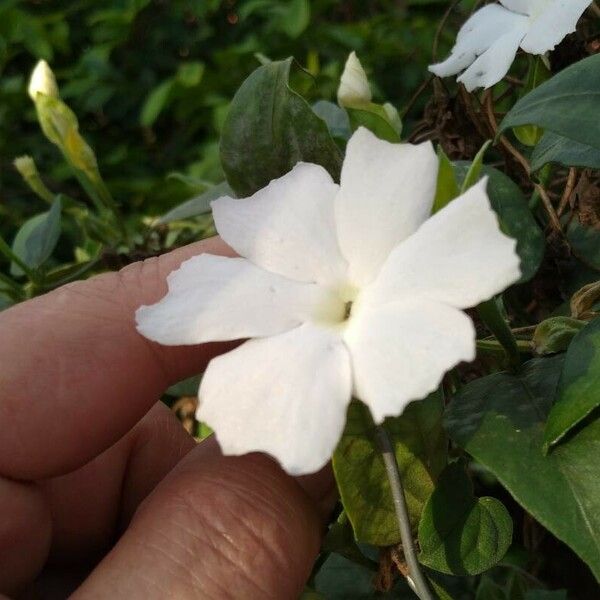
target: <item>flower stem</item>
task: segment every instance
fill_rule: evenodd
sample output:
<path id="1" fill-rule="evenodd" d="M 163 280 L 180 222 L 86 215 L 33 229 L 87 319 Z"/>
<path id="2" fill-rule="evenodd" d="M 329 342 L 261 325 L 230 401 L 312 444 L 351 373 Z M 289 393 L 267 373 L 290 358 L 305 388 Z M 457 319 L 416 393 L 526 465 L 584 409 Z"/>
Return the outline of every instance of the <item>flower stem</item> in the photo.
<path id="1" fill-rule="evenodd" d="M 517 368 L 521 363 L 518 345 L 512 331 L 502 315 L 494 299 L 493 298 L 478 305 L 477 310 L 480 317 L 489 330 L 490 330 L 505 350 L 510 364 L 513 368 Z"/>
<path id="2" fill-rule="evenodd" d="M 406 559 L 411 579 L 409 583 L 421 600 L 435 600 L 419 565 L 415 550 L 404 492 L 396 458 L 391 441 L 385 429 L 381 426 L 375 426 L 375 439 L 381 453 L 390 485 L 398 524 L 400 531 L 403 551 Z"/>

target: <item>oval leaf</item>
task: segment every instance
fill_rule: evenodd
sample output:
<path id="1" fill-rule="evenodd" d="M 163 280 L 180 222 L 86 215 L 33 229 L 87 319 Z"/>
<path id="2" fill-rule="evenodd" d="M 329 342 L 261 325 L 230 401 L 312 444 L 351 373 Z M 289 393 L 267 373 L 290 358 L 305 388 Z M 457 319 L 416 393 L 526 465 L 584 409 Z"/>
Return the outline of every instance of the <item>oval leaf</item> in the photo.
<path id="1" fill-rule="evenodd" d="M 229 184 L 239 197 L 247 196 L 266 186 L 270 181 L 290 171 L 297 162 L 302 161 L 319 164 L 326 168 L 335 180 L 339 180 L 342 159 L 340 151 L 330 135 L 326 123 L 316 115 L 303 98 L 290 89 L 288 82 L 292 58 L 283 61 L 271 62 L 256 69 L 244 82 L 234 97 L 223 130 L 220 149 L 222 165 Z"/>
<path id="2" fill-rule="evenodd" d="M 507 510 L 501 502 L 491 497 L 478 498 L 474 495 L 472 483 L 462 463 L 453 463 L 447 467 L 441 475 L 434 491 L 425 505 L 419 526 L 419 542 L 421 549 L 419 561 L 429 567 L 441 572 L 454 575 L 475 575 L 490 569 L 503 558 L 512 541 L 512 520 Z"/>
<path id="3" fill-rule="evenodd" d="M 345 432 L 333 456 L 333 466 L 343 505 L 350 520 L 357 540 L 379 546 L 385 546 L 399 543 L 401 539 L 397 524 L 393 502 L 383 461 L 372 436 L 373 424 L 367 409 L 362 403 L 354 402 L 350 405 Z M 432 491 L 434 482 L 445 465 L 447 440 L 441 426 L 442 404 L 441 396 L 436 393 L 424 400 L 411 403 L 400 417 L 386 420 L 384 426 L 393 442 L 398 463 L 403 478 L 408 508 L 413 525 L 416 529 L 424 504 Z"/>
<path id="4" fill-rule="evenodd" d="M 598 119 L 598 106 L 600 102 L 600 53 L 584 59 L 565 69 L 518 101 L 505 117 L 500 126 L 500 132 L 512 127 L 524 125 L 537 125 L 547 130 L 600 150 L 600 119 Z"/>
<path id="5" fill-rule="evenodd" d="M 62 205 L 60 197 L 56 198 L 49 211 L 35 216 L 28 220 L 19 230 L 14 240 L 12 248 L 14 254 L 22 260 L 30 269 L 37 269 L 50 257 L 59 239 L 61 224 L 61 211 Z M 22 276 L 24 271 L 13 261 L 10 272 L 14 276 Z"/>

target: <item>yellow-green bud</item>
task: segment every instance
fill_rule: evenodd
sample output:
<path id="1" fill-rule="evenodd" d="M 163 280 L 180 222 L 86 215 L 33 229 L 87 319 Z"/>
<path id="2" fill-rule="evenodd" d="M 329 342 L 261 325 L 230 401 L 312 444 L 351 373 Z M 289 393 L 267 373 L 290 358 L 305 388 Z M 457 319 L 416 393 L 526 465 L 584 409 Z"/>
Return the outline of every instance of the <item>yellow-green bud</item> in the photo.
<path id="1" fill-rule="evenodd" d="M 15 158 L 13 164 L 17 170 L 25 180 L 38 175 L 37 168 L 31 156 L 25 155 Z"/>
<path id="2" fill-rule="evenodd" d="M 36 100 L 39 93 L 50 97 L 59 98 L 59 93 L 58 86 L 54 75 L 48 64 L 45 60 L 40 60 L 32 72 L 28 88 L 28 94 L 35 103 Z"/>
<path id="3" fill-rule="evenodd" d="M 370 103 L 372 99 L 372 95 L 366 74 L 354 50 L 349 55 L 344 68 L 337 94 L 338 104 L 344 107 L 354 107 Z"/>
<path id="4" fill-rule="evenodd" d="M 40 176 L 34 161 L 30 156 L 25 155 L 15 159 L 13 164 L 29 187 L 40 197 L 44 200 L 50 203 L 54 201 L 54 196 L 50 190 L 45 185 Z"/>

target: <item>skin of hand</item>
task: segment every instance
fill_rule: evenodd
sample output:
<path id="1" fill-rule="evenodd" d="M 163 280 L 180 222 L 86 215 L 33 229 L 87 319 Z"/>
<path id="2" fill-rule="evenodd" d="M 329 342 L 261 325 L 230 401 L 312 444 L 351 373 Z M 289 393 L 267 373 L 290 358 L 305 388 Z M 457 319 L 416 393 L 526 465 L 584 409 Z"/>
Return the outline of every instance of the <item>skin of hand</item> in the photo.
<path id="1" fill-rule="evenodd" d="M 69 285 L 0 313 L 0 592 L 14 598 L 78 598 L 277 599 L 298 598 L 318 552 L 325 521 L 335 502 L 335 488 L 329 467 L 312 476 L 293 478 L 285 474 L 273 460 L 261 454 L 225 458 L 212 438 L 197 445 L 158 398 L 170 384 L 203 371 L 210 358 L 230 348 L 222 343 L 191 347 L 163 347 L 144 339 L 135 329 L 134 312 L 140 305 L 154 303 L 166 293 L 166 276 L 184 260 L 202 252 L 232 256 L 230 248 L 215 238 L 122 269 Z"/>

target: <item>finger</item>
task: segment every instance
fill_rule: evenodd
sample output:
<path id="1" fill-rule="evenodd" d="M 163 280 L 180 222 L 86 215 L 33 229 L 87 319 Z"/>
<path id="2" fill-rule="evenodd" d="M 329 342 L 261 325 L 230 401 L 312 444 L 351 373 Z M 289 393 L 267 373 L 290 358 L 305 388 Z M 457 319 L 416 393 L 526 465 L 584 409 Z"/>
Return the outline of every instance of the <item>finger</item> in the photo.
<path id="1" fill-rule="evenodd" d="M 87 462 L 122 437 L 149 409 L 169 384 L 202 371 L 210 358 L 223 349 L 222 345 L 170 348 L 151 343 L 137 333 L 134 323 L 134 312 L 142 304 L 156 302 L 166 291 L 166 276 L 184 260 L 202 252 L 225 254 L 231 251 L 219 240 L 214 238 L 141 263 L 131 265 L 119 273 L 110 273 L 63 287 L 53 292 L 0 313 L 0 422 L 9 424 L 0 435 L 0 474 L 17 479 L 38 479 L 71 471 Z"/>
<path id="2" fill-rule="evenodd" d="M 45 562 L 50 545 L 51 533 L 51 515 L 42 493 L 35 485 L 20 483 L 0 478 L 0 593 L 12 593 L 38 573 Z"/>
<path id="3" fill-rule="evenodd" d="M 319 499 L 309 497 L 296 481 L 289 477 L 270 458 L 255 454 L 242 457 L 224 457 L 209 445 L 202 444 L 186 456 L 145 501 L 135 514 L 129 528 L 120 541 L 72 598 L 166 598 L 231 598 L 290 599 L 299 597 L 319 548 L 322 524 L 318 509 Z"/>
<path id="4" fill-rule="evenodd" d="M 95 564 L 117 540 L 136 507 L 156 485 L 196 444 L 167 407 L 158 403 L 131 432 L 116 444 L 76 472 L 34 485 L 0 480 L 0 592 L 16 590 L 25 582 L 34 578 L 44 565 L 53 567 L 55 572 Z"/>

